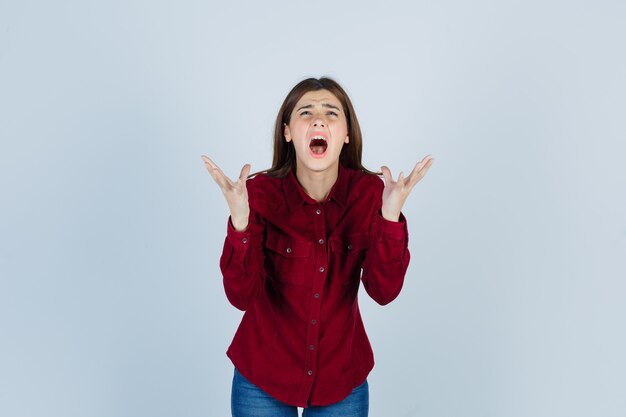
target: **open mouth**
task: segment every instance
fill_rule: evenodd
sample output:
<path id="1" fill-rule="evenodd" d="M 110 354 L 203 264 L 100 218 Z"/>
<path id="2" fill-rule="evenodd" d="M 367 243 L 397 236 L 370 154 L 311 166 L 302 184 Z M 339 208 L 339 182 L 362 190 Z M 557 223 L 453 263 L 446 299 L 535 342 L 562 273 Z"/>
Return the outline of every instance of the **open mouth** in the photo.
<path id="1" fill-rule="evenodd" d="M 325 153 L 328 146 L 326 139 L 320 136 L 315 136 L 311 138 L 309 146 L 313 154 L 318 155 L 322 155 Z"/>

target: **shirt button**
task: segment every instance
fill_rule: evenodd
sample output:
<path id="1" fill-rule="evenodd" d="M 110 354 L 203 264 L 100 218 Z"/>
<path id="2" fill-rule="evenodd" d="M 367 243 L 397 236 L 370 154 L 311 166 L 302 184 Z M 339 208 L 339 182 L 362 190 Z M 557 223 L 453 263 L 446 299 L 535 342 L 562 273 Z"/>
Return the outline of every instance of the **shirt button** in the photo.
<path id="1" fill-rule="evenodd" d="M 319 244 L 323 244 L 324 243 L 324 239 L 319 239 L 318 243 L 319 241 Z"/>
<path id="2" fill-rule="evenodd" d="M 314 296 L 314 298 L 318 299 L 320 295 L 318 294 L 320 293 L 315 293 Z"/>
<path id="3" fill-rule="evenodd" d="M 347 248 L 349 249 L 347 250 L 352 250 L 353 246 L 350 244 L 348 244 Z"/>
<path id="4" fill-rule="evenodd" d="M 312 370 L 308 370 L 307 373 L 310 377 L 313 373 L 313 371 Z"/>
<path id="5" fill-rule="evenodd" d="M 321 214 L 321 210 L 319 209 L 317 209 L 316 212 L 316 214 L 319 214 L 317 215 Z"/>
<path id="6" fill-rule="evenodd" d="M 291 248 L 287 248 L 286 251 L 287 253 L 291 253 L 292 251 L 292 249 Z"/>
<path id="7" fill-rule="evenodd" d="M 314 325 L 317 323 L 317 320 L 313 319 L 312 321 L 311 319 L 311 324 Z"/>
<path id="8" fill-rule="evenodd" d="M 245 243 L 243 244 L 247 243 L 247 238 L 243 238 L 242 241 L 242 243 Z"/>
<path id="9" fill-rule="evenodd" d="M 324 272 L 325 270 L 325 268 L 324 267 L 320 267 L 319 270 L 320 272 Z"/>
<path id="10" fill-rule="evenodd" d="M 314 350 L 314 345 L 309 345 L 309 349 L 312 350 Z"/>

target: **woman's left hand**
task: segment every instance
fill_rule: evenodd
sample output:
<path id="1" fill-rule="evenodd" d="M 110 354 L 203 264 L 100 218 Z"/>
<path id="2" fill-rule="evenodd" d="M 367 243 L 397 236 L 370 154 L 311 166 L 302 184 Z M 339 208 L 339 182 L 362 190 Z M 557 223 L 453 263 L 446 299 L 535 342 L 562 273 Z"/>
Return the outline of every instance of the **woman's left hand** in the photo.
<path id="1" fill-rule="evenodd" d="M 380 167 L 385 180 L 385 185 L 383 193 L 382 214 L 385 219 L 393 221 L 398 221 L 403 206 L 409 194 L 415 185 L 424 177 L 434 160 L 432 156 L 428 155 L 418 162 L 408 177 L 404 178 L 403 172 L 399 172 L 398 181 L 394 181 L 391 172 L 387 166 Z"/>

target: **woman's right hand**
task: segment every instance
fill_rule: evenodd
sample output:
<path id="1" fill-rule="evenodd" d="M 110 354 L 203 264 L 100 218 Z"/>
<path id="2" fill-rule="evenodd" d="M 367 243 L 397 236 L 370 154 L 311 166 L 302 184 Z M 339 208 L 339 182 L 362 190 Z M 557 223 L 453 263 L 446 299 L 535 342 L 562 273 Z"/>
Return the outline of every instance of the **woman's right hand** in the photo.
<path id="1" fill-rule="evenodd" d="M 246 185 L 246 180 L 251 168 L 251 164 L 245 164 L 242 169 L 238 180 L 234 182 L 226 176 L 218 166 L 206 156 L 202 155 L 206 168 L 222 191 L 225 197 L 231 213 L 231 220 L 235 230 L 242 231 L 248 227 L 250 209 L 249 211 L 248 195 Z"/>

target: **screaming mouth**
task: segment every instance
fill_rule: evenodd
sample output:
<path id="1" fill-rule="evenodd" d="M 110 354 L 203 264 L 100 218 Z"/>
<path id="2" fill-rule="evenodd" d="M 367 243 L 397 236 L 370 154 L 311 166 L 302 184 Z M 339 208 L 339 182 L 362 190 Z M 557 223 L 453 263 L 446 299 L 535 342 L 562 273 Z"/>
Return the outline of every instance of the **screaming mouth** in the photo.
<path id="1" fill-rule="evenodd" d="M 318 137 L 315 137 L 311 139 L 310 144 L 309 146 L 313 153 L 318 154 L 322 154 L 326 151 L 327 147 L 328 146 L 326 141 L 322 138 Z"/>

